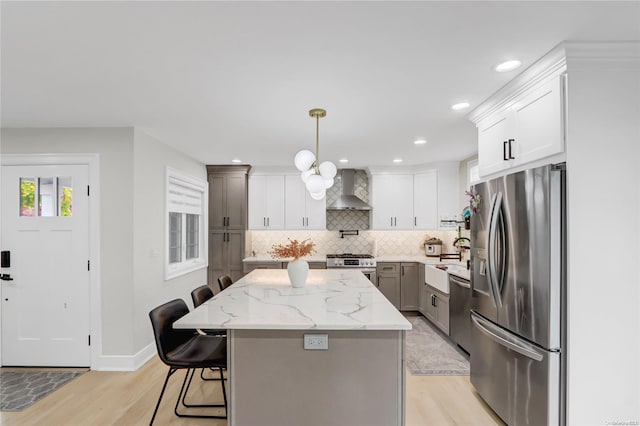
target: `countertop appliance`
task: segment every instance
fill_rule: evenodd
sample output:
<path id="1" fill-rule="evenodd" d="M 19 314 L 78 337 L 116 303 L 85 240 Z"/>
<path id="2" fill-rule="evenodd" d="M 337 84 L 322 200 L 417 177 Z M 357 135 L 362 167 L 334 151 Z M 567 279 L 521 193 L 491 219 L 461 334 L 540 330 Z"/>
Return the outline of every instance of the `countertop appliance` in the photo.
<path id="1" fill-rule="evenodd" d="M 474 185 L 471 191 L 479 195 L 481 202 L 476 213 L 471 218 L 472 263 L 471 284 L 472 297 L 471 304 L 471 382 L 481 396 L 506 423 L 512 425 L 565 424 L 566 359 L 562 349 L 566 346 L 566 269 L 565 176 L 564 165 L 549 165 L 519 172 Z"/>
<path id="2" fill-rule="evenodd" d="M 443 242 L 439 239 L 435 238 L 431 238 L 425 242 L 425 252 L 426 256 L 433 257 L 439 257 L 441 253 L 442 243 Z"/>
<path id="3" fill-rule="evenodd" d="M 376 261 L 373 255 L 365 254 L 341 253 L 343 254 L 326 254 L 326 264 L 327 268 L 343 268 L 358 269 L 375 285 L 377 285 L 376 274 Z"/>
<path id="4" fill-rule="evenodd" d="M 466 352 L 470 354 L 471 346 L 471 339 L 470 335 L 471 331 L 471 319 L 470 315 L 471 301 L 471 290 L 470 281 L 460 277 L 449 274 L 450 288 L 450 337 L 456 344 Z"/>

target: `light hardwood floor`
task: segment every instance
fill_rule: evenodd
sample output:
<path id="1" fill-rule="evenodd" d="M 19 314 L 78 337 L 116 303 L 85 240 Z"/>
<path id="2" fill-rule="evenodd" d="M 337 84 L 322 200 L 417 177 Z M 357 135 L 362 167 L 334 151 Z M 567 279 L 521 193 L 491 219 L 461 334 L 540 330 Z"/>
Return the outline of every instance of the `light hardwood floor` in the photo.
<path id="1" fill-rule="evenodd" d="M 9 426 L 18 425 L 143 425 L 148 424 L 166 374 L 167 368 L 155 357 L 136 372 L 104 372 L 90 371 L 77 378 L 22 412 L 0 412 L 0 424 Z M 406 422 L 407 426 L 438 425 L 499 425 L 503 424 L 478 396 L 471 385 L 468 376 L 413 376 L 407 372 L 406 409 Z M 178 372 L 171 378 L 156 420 L 155 425 L 202 425 L 217 426 L 226 425 L 226 420 L 177 418 L 174 414 L 173 408 L 184 373 Z M 223 401 L 218 382 L 194 381 L 190 395 L 201 396 L 209 401 Z M 200 402 L 190 398 L 190 403 Z"/>

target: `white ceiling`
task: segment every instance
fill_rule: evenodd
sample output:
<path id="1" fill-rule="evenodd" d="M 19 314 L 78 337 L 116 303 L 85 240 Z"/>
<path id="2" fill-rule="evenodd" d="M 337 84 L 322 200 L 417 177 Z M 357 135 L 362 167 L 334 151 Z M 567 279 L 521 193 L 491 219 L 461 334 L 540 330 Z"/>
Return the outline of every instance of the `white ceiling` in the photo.
<path id="1" fill-rule="evenodd" d="M 465 100 L 476 106 L 520 71 L 497 74 L 491 67 L 504 59 L 519 58 L 525 68 L 563 40 L 640 40 L 640 2 L 626 2 L 254 2 L 1 2 L 1 94 L 3 127 L 45 127 L 134 126 L 208 164 L 227 164 L 234 156 L 252 165 L 289 165 L 299 148 L 315 149 L 315 121 L 307 115 L 311 107 L 327 108 L 327 117 L 320 121 L 321 158 L 335 161 L 346 156 L 353 167 L 392 164 L 392 158 L 401 157 L 409 165 L 462 159 L 475 153 L 475 129 L 462 112 L 451 111 L 451 104 Z M 419 147 L 412 145 L 416 137 L 427 137 L 429 144 Z"/>

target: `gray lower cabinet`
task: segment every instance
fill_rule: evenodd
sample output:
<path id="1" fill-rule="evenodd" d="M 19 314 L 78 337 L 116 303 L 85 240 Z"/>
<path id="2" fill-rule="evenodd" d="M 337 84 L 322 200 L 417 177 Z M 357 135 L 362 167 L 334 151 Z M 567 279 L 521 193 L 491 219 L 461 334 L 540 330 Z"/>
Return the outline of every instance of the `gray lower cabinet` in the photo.
<path id="1" fill-rule="evenodd" d="M 449 296 L 428 285 L 425 285 L 426 288 L 424 297 L 426 304 L 421 311 L 424 315 L 442 331 L 447 335 L 449 335 Z"/>
<path id="2" fill-rule="evenodd" d="M 426 311 L 428 303 L 427 286 L 425 279 L 425 265 L 420 263 L 419 270 L 419 294 L 418 298 L 419 300 L 418 305 L 418 309 L 422 314 L 426 316 Z"/>
<path id="3" fill-rule="evenodd" d="M 419 263 L 407 263 L 403 262 L 400 266 L 400 288 L 401 292 L 400 305 L 400 309 L 404 311 L 412 310 L 417 311 L 419 308 L 419 289 L 420 291 L 419 282 L 420 284 L 419 275 Z M 421 276 L 424 277 L 424 271 Z"/>
<path id="4" fill-rule="evenodd" d="M 400 263 L 392 262 L 394 263 L 385 262 L 377 264 L 377 285 L 380 292 L 399 310 L 401 305 L 400 274 Z"/>
<path id="5" fill-rule="evenodd" d="M 377 264 L 377 284 L 378 288 L 396 308 L 403 311 L 418 310 L 419 304 L 420 276 L 424 276 L 424 270 L 420 275 L 420 266 L 424 266 L 414 262 L 381 262 Z"/>

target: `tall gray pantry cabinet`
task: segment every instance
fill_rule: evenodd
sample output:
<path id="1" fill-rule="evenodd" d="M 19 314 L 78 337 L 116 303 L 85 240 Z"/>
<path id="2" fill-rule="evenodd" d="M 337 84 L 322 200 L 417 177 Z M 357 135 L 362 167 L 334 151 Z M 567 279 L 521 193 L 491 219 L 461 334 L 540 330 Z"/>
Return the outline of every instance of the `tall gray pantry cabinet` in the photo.
<path id="1" fill-rule="evenodd" d="M 243 262 L 245 247 L 245 234 L 247 227 L 247 191 L 248 173 L 252 166 L 246 165 L 207 165 L 209 188 L 209 250 L 208 283 L 214 290 L 218 289 L 217 277 L 224 274 L 229 275 L 234 282 L 243 276 Z"/>

